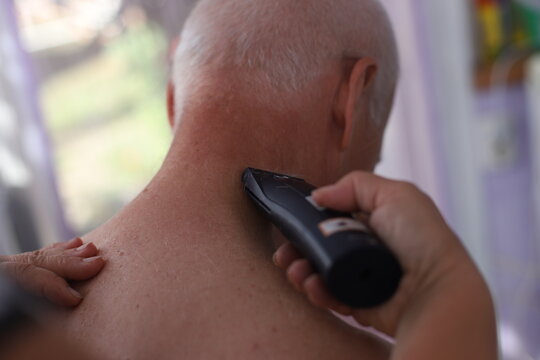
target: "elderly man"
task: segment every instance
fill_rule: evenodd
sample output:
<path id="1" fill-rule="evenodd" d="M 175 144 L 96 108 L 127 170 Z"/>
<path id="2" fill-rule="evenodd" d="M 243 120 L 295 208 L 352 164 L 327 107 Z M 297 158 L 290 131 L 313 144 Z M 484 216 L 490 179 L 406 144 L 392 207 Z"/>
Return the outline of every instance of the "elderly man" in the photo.
<path id="1" fill-rule="evenodd" d="M 158 174 L 141 195 L 106 224 L 84 237 L 84 241 L 96 243 L 109 263 L 97 278 L 77 288 L 86 298 L 76 310 L 65 314 L 63 321 L 67 330 L 100 358 L 125 359 L 221 359 L 225 358 L 312 359 L 375 359 L 388 357 L 388 345 L 374 336 L 347 326 L 330 314 L 312 307 L 284 281 L 283 276 L 270 262 L 273 241 L 280 242 L 279 237 L 255 209 L 242 191 L 240 181 L 242 170 L 249 166 L 302 176 L 319 185 L 329 184 L 353 169 L 372 170 L 378 160 L 385 124 L 391 107 L 397 75 L 397 54 L 392 31 L 385 13 L 376 0 L 201 0 L 186 23 L 175 57 L 173 82 L 169 96 L 169 112 L 175 135 L 169 154 Z"/>

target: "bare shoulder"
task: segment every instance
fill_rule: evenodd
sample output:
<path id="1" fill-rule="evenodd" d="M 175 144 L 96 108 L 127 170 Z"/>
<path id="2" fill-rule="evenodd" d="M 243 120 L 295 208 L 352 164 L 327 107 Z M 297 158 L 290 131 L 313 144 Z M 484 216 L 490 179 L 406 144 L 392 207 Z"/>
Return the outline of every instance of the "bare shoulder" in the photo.
<path id="1" fill-rule="evenodd" d="M 86 296 L 79 307 L 60 316 L 59 323 L 69 335 L 86 347 L 100 352 L 98 358 L 123 358 L 142 359 L 155 358 L 212 359 L 327 359 L 331 360 L 388 359 L 392 345 L 372 333 L 349 326 L 328 312 L 314 307 L 288 285 L 279 270 L 256 259 L 244 263 L 234 262 L 209 250 L 205 251 L 203 256 L 187 247 L 172 255 L 156 253 L 142 246 L 118 246 L 108 243 L 101 246 L 109 261 L 99 277 L 76 287 Z M 207 266 L 208 257 L 212 258 L 212 263 Z M 246 272 L 245 268 L 254 268 L 254 271 Z M 137 243 L 130 237 L 131 244 Z"/>

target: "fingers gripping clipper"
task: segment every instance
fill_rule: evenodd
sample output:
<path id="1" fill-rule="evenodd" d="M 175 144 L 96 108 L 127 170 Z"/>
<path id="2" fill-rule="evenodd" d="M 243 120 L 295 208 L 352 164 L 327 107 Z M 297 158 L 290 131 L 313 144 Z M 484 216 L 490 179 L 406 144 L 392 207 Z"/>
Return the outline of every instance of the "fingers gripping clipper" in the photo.
<path id="1" fill-rule="evenodd" d="M 243 172 L 244 190 L 269 219 L 310 262 L 321 276 L 330 293 L 342 302 L 355 308 L 369 308 L 378 306 L 389 300 L 397 290 L 402 276 L 401 266 L 393 254 L 364 224 L 354 218 L 352 214 L 334 211 L 318 206 L 311 197 L 314 186 L 301 179 L 285 175 L 249 168 Z"/>

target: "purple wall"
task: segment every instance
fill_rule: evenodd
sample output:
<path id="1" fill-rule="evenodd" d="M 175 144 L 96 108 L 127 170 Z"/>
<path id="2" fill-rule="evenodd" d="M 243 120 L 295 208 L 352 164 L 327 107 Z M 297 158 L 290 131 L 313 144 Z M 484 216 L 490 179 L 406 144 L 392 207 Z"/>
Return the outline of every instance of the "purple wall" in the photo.
<path id="1" fill-rule="evenodd" d="M 500 114 L 512 123 L 513 134 L 511 138 L 516 149 L 510 161 L 495 167 L 491 166 L 485 169 L 483 177 L 490 242 L 490 256 L 493 265 L 494 293 L 497 304 L 499 317 L 504 326 L 509 327 L 518 334 L 525 352 L 536 359 L 540 356 L 540 291 L 539 241 L 535 233 L 534 204 L 531 162 L 525 94 L 522 88 L 517 87 L 503 90 L 480 93 L 477 99 L 477 111 L 480 118 Z"/>

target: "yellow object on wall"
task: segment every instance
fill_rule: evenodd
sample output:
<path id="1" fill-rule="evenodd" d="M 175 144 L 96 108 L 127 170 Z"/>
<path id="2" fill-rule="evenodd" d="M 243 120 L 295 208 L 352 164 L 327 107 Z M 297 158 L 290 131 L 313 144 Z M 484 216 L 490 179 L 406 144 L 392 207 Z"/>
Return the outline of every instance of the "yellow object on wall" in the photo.
<path id="1" fill-rule="evenodd" d="M 491 60 L 499 54 L 505 43 L 505 38 L 503 22 L 503 15 L 500 6 L 494 3 L 489 3 L 481 5 L 478 14 L 479 20 L 482 30 L 483 39 L 484 44 L 482 52 L 482 59 L 487 60 Z"/>

